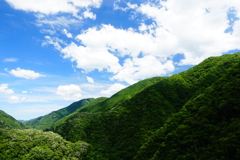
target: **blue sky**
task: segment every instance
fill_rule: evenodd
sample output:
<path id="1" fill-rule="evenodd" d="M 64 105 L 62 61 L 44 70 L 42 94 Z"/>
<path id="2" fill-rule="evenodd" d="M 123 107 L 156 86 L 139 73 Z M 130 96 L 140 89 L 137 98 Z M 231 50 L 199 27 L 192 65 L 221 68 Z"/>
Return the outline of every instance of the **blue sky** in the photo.
<path id="1" fill-rule="evenodd" d="M 199 63 L 207 57 L 233 53 L 240 50 L 240 2 L 233 0 L 198 0 L 192 1 L 184 0 L 180 1 L 174 0 L 100 0 L 23 0 L 0 0 L 0 104 L 0 108 L 17 119 L 29 120 L 67 106 L 73 102 L 85 98 L 108 97 L 120 90 L 140 80 L 156 76 L 169 76 L 187 69 Z"/>

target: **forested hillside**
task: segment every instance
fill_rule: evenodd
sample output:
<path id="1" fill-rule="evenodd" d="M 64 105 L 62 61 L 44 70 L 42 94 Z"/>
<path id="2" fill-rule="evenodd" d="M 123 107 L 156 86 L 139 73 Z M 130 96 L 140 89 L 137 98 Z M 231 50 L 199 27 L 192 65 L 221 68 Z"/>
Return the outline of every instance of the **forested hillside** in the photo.
<path id="1" fill-rule="evenodd" d="M 169 77 L 157 77 L 146 79 L 126 88 L 109 98 L 86 99 L 74 103 L 68 107 L 35 120 L 29 123 L 32 126 L 39 129 L 45 129 L 45 131 L 30 129 L 25 130 L 13 129 L 15 127 L 3 127 L 7 129 L 0 129 L 0 159 L 76 159 L 99 160 L 124 160 L 128 159 L 141 160 L 214 160 L 218 159 L 231 160 L 240 159 L 240 66 L 240 53 L 208 58 L 198 65 L 178 74 L 173 75 Z"/>
<path id="2" fill-rule="evenodd" d="M 203 159 L 209 156 L 218 143 L 222 143 L 216 152 L 211 155 L 215 160 L 219 157 L 226 157 L 231 153 L 236 157 L 239 152 L 236 147 L 240 147 L 239 139 L 227 139 L 236 137 L 239 132 L 235 131 L 239 125 L 236 115 L 239 115 L 239 94 L 240 53 L 225 56 L 208 58 L 200 64 L 186 71 L 167 78 L 162 78 L 156 83 L 148 87 L 127 100 L 112 107 L 105 106 L 105 110 L 98 112 L 90 112 L 86 109 L 79 112 L 68 118 L 63 125 L 57 127 L 54 131 L 58 133 L 68 140 L 74 142 L 80 140 L 86 141 L 92 145 L 92 151 L 89 155 L 89 157 L 112 159 L 139 159 L 143 157 L 142 159 L 177 159 L 178 156 L 181 159 Z M 223 140 L 229 142 L 230 151 L 226 151 L 223 145 Z M 223 127 L 227 128 L 224 134 L 219 136 Z M 233 147 L 231 141 L 236 141 Z"/>
<path id="3" fill-rule="evenodd" d="M 0 110 L 0 128 L 11 129 L 24 129 L 28 128 L 27 125 L 18 121 L 11 116 L 4 112 L 5 111 Z"/>

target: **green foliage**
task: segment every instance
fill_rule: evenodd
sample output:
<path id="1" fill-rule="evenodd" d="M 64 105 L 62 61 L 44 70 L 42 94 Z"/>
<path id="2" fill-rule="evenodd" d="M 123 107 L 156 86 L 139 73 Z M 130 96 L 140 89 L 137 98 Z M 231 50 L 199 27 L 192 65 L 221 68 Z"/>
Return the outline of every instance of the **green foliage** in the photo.
<path id="1" fill-rule="evenodd" d="M 4 112 L 5 111 L 0 110 L 0 128 L 11 129 L 25 129 L 30 128 L 27 125 L 18 121 L 11 116 Z"/>
<path id="2" fill-rule="evenodd" d="M 222 137 L 216 137 L 222 130 L 222 126 L 226 125 L 226 127 L 239 125 L 236 115 L 239 115 L 239 91 L 236 86 L 240 84 L 238 78 L 239 71 L 240 53 L 225 56 L 209 58 L 200 64 L 184 72 L 169 77 L 148 79 L 140 82 L 123 90 L 106 100 L 90 107 L 80 109 L 79 112 L 71 116 L 61 125 L 54 130 L 68 140 L 75 142 L 79 140 L 85 141 L 91 144 L 92 148 L 91 152 L 88 156 L 89 159 L 183 159 L 207 159 L 212 150 L 212 159 L 220 159 L 227 156 L 232 152 L 234 158 L 238 157 L 239 151 L 237 148 L 239 140 L 238 138 L 239 130 L 232 132 L 225 132 Z M 223 147 L 225 142 L 228 142 L 228 148 Z M 148 84 L 141 89 L 141 84 Z M 234 125 L 228 122 L 233 120 Z M 237 141 L 234 145 L 230 143 Z M 213 150 L 218 147 L 218 151 Z"/>
<path id="3" fill-rule="evenodd" d="M 106 97 L 99 97 L 101 98 L 97 98 L 91 101 L 87 104 L 82 107 L 78 108 L 76 111 L 69 115 L 64 117 L 57 121 L 53 124 L 52 129 L 55 129 L 59 126 L 65 123 L 66 120 L 70 117 L 71 117 L 76 114 L 83 109 L 85 110 L 86 107 L 90 112 L 89 108 L 91 108 L 91 106 L 96 105 L 96 104 L 101 102 L 107 99 Z"/>
<path id="4" fill-rule="evenodd" d="M 42 130 L 49 129 L 54 123 L 62 118 L 67 116 L 74 112 L 78 109 L 91 102 L 92 101 L 94 101 L 94 98 L 90 98 L 88 99 L 84 99 L 73 103 L 67 107 L 61 109 L 50 113 L 47 115 L 40 117 L 36 119 L 31 120 L 33 121 L 29 121 L 25 124 L 27 124 L 33 128 L 36 129 Z"/>
<path id="5" fill-rule="evenodd" d="M 67 160 L 67 159 L 71 160 L 76 159 L 85 159 L 89 149 L 89 144 L 80 141 L 73 143 L 69 142 L 65 140 L 59 135 L 52 132 L 44 132 L 39 130 L 29 129 L 23 130 L 19 130 L 15 129 L 11 130 L 0 129 L 0 159 L 9 160 L 17 159 L 36 160 L 56 160 L 63 159 Z"/>
<path id="6" fill-rule="evenodd" d="M 126 88 L 113 95 L 113 96 L 99 103 L 97 103 L 94 105 L 90 105 L 79 109 L 79 112 L 88 112 L 92 113 L 108 111 L 114 107 L 119 105 L 125 101 L 130 99 L 136 95 L 138 93 L 142 91 L 148 87 L 164 79 L 163 77 L 153 77 L 155 78 L 146 79 L 141 81 Z"/>

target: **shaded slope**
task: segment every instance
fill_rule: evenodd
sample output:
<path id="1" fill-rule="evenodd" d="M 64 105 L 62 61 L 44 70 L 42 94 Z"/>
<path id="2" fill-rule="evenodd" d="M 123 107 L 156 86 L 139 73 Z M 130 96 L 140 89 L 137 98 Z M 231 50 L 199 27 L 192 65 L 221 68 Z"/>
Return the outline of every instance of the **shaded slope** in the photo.
<path id="1" fill-rule="evenodd" d="M 81 112 L 86 112 L 93 113 L 106 111 L 111 109 L 112 108 L 133 97 L 138 93 L 150 86 L 164 79 L 163 77 L 153 77 L 155 78 L 146 79 L 132 85 L 118 92 L 109 98 L 101 102 L 94 105 L 84 107 L 78 110 Z"/>
<path id="2" fill-rule="evenodd" d="M 66 116 L 74 112 L 81 107 L 82 107 L 87 104 L 94 100 L 94 98 L 90 98 L 88 99 L 84 99 L 73 103 L 67 107 L 61 109 L 50 113 L 46 115 L 35 119 L 26 123 L 27 124 L 32 127 L 32 128 L 37 129 L 43 130 L 49 128 L 53 125 L 53 123 Z"/>
<path id="3" fill-rule="evenodd" d="M 52 125 L 51 130 L 52 130 L 63 124 L 68 118 L 76 114 L 83 109 L 84 111 L 85 109 L 86 108 L 91 108 L 91 106 L 94 106 L 99 103 L 107 99 L 106 97 L 99 97 L 101 98 L 97 98 L 92 101 L 91 102 L 87 104 L 82 107 L 78 108 L 76 111 L 69 115 L 62 118 L 57 121 Z M 89 110 L 91 109 L 87 109 Z"/>
<path id="4" fill-rule="evenodd" d="M 184 106 L 182 110 L 169 119 L 162 128 L 158 129 L 140 149 L 135 157 L 136 160 L 141 160 L 149 159 L 156 160 L 195 159 L 203 160 L 208 159 L 240 159 L 240 154 L 239 150 L 240 146 L 240 117 L 239 119 L 240 111 L 240 65 L 239 57 L 236 57 L 236 63 L 230 68 L 223 68 L 227 70 L 225 75 L 220 78 L 216 81 L 203 92 L 187 102 Z M 224 63 L 224 65 L 230 65 L 230 63 Z"/>
<path id="5" fill-rule="evenodd" d="M 0 128 L 11 129 L 24 129 L 28 128 L 27 125 L 18 121 L 11 116 L 4 112 L 5 111 L 0 110 Z"/>

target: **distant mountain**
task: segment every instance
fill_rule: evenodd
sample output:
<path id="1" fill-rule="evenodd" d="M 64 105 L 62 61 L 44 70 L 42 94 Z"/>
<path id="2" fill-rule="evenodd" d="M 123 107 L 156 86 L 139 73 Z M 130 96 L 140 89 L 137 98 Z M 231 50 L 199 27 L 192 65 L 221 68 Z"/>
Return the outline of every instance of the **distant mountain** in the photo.
<path id="1" fill-rule="evenodd" d="M 90 98 L 88 99 L 84 99 L 73 103 L 67 107 L 61 109 L 50 113 L 44 116 L 39 117 L 28 121 L 27 120 L 26 124 L 35 129 L 43 130 L 51 127 L 54 123 L 55 122 L 68 115 L 74 112 L 78 109 L 91 102 L 92 101 L 94 101 L 94 98 Z"/>
<path id="2" fill-rule="evenodd" d="M 240 154 L 239 150 L 240 146 L 240 121 L 239 117 L 240 113 L 240 53 L 209 58 L 198 65 L 184 72 L 163 78 L 159 77 L 143 80 L 117 93 L 110 98 L 96 104 L 83 107 L 60 123 L 54 130 L 68 140 L 74 142 L 81 140 L 89 143 L 92 147 L 91 151 L 88 156 L 93 159 L 117 159 L 121 160 L 130 159 L 150 159 L 155 160 L 162 159 L 167 160 L 184 159 L 240 159 Z"/>
<path id="3" fill-rule="evenodd" d="M 11 116 L 4 112 L 5 111 L 0 110 L 0 128 L 11 129 L 24 129 L 28 128 L 27 125 L 18 121 Z"/>

